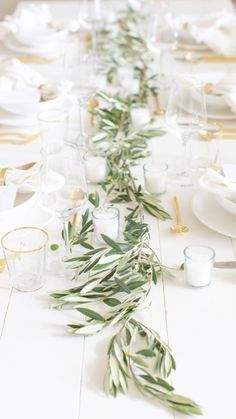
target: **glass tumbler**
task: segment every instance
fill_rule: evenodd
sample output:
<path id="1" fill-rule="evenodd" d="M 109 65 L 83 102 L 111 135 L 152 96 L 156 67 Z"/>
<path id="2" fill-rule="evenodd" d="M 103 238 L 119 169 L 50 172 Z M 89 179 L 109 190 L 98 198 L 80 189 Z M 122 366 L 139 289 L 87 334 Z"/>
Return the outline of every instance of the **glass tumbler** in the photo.
<path id="1" fill-rule="evenodd" d="M 39 125 L 41 133 L 42 142 L 44 146 L 48 146 L 51 152 L 56 152 L 60 150 L 66 140 L 68 133 L 68 122 L 69 116 L 67 111 L 58 109 L 49 109 L 51 110 L 46 110 L 39 113 L 38 116 Z"/>
<path id="2" fill-rule="evenodd" d="M 185 273 L 186 281 L 191 285 L 195 287 L 203 287 L 209 285 L 211 281 L 211 276 L 215 255 L 215 250 L 207 246 L 201 245 L 190 245 L 184 249 L 185 261 Z"/>
<path id="3" fill-rule="evenodd" d="M 14 288 L 20 291 L 27 292 L 39 290 L 44 285 L 45 281 L 46 255 L 46 251 L 48 240 L 48 236 L 47 232 L 37 227 L 23 227 L 12 230 L 4 235 L 1 241 L 7 265 L 11 283 Z"/>

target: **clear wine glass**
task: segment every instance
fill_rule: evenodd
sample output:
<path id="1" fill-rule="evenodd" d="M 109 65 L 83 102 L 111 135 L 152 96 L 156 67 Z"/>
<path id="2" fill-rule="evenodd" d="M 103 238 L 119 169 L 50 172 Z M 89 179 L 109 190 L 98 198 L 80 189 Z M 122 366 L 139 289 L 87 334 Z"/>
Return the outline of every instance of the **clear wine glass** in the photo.
<path id="1" fill-rule="evenodd" d="M 71 255 L 71 247 L 68 226 L 73 217 L 77 213 L 87 200 L 87 186 L 84 168 L 78 148 L 75 144 L 65 143 L 62 149 L 55 153 L 51 153 L 47 146 L 43 147 L 41 151 L 41 181 L 39 199 L 40 203 L 46 210 L 55 215 L 60 219 L 63 225 L 63 233 L 65 244 L 65 259 L 68 259 Z"/>
<path id="2" fill-rule="evenodd" d="M 171 89 L 165 117 L 168 128 L 181 139 L 184 151 L 184 160 L 181 169 L 175 173 L 181 186 L 187 186 L 191 185 L 191 179 L 188 161 L 187 146 L 192 137 L 200 130 L 201 126 L 205 126 L 207 119 L 207 114 L 206 109 L 205 96 L 202 82 L 196 78 L 189 76 L 182 76 L 174 81 Z"/>
<path id="3" fill-rule="evenodd" d="M 158 77 L 157 81 L 159 90 L 164 90 L 170 86 L 171 82 L 171 69 L 169 69 L 169 75 L 165 74 L 164 67 L 164 63 L 167 55 L 171 56 L 171 51 L 175 49 L 177 45 L 178 32 L 174 26 L 172 17 L 165 3 L 158 1 L 155 7 L 155 10 L 158 9 L 158 13 L 154 13 L 151 18 L 148 26 L 147 37 L 147 45 L 150 51 L 156 56 L 158 65 Z M 161 7 L 158 8 L 158 3 L 160 3 L 159 6 Z"/>

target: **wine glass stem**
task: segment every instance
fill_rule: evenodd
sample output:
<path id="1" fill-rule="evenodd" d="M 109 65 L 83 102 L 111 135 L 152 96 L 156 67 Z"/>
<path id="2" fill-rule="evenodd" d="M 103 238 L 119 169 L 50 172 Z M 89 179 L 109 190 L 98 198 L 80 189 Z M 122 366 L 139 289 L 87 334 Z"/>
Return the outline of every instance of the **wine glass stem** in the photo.
<path id="1" fill-rule="evenodd" d="M 83 104 L 81 99 L 78 99 L 78 103 L 79 117 L 79 124 L 80 128 L 79 126 L 80 134 L 79 136 L 83 141 L 86 135 L 85 134 L 84 128 L 83 113 Z"/>
<path id="2" fill-rule="evenodd" d="M 63 235 L 65 246 L 65 259 L 69 259 L 71 255 L 71 245 L 70 241 L 69 226 L 69 220 L 65 219 L 62 220 L 63 224 Z"/>

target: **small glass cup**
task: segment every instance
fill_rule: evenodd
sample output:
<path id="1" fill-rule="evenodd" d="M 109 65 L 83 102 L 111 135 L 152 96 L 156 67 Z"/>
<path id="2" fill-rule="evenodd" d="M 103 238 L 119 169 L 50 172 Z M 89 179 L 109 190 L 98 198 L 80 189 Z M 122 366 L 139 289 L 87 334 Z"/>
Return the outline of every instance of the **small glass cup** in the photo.
<path id="1" fill-rule="evenodd" d="M 148 193 L 158 195 L 162 194 L 166 191 L 167 183 L 167 174 L 168 166 L 167 164 L 163 162 L 162 164 L 161 162 L 156 164 L 154 163 L 147 163 L 143 165 L 144 178 L 145 182 L 145 187 Z"/>
<path id="2" fill-rule="evenodd" d="M 27 292 L 39 290 L 44 285 L 45 281 L 46 255 L 46 251 L 48 240 L 48 236 L 47 232 L 37 227 L 23 227 L 12 230 L 4 235 L 1 241 L 7 265 L 11 283 L 14 288 L 20 291 Z"/>
<path id="3" fill-rule="evenodd" d="M 68 133 L 68 121 L 69 117 L 68 112 L 64 110 L 54 109 L 43 111 L 38 114 L 38 118 L 41 134 L 42 141 L 44 146 L 47 145 L 51 152 L 56 152 L 60 150 L 66 140 Z"/>
<path id="4" fill-rule="evenodd" d="M 198 287 L 203 287 L 209 285 L 211 281 L 211 275 L 214 261 L 215 257 L 215 250 L 207 246 L 201 245 L 190 245 L 184 249 L 185 261 L 185 274 L 186 280 L 191 286 Z"/>
<path id="5" fill-rule="evenodd" d="M 102 207 L 94 209 L 92 213 L 93 218 L 94 234 L 94 238 L 96 242 L 100 243 L 104 243 L 104 242 L 101 236 L 103 234 L 115 241 L 119 239 L 120 229 L 120 212 L 118 208 L 107 205 L 102 206 Z"/>
<path id="6" fill-rule="evenodd" d="M 95 155 L 89 152 L 87 152 L 83 157 L 85 165 L 85 169 L 86 173 L 87 181 L 91 183 L 98 183 L 104 181 L 106 177 L 107 173 L 107 163 L 105 158 L 101 156 Z"/>

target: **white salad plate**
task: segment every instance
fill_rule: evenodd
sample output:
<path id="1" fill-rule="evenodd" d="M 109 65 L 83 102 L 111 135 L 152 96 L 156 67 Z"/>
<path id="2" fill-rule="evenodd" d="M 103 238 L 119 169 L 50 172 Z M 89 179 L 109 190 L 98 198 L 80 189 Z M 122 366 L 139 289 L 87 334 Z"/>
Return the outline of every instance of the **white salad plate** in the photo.
<path id="1" fill-rule="evenodd" d="M 221 234 L 229 237 L 236 238 L 236 216 L 230 213 L 224 209 L 219 204 L 212 194 L 206 193 L 208 192 L 198 191 L 194 196 L 192 202 L 192 209 L 194 214 L 199 221 L 204 225 L 214 231 Z"/>

